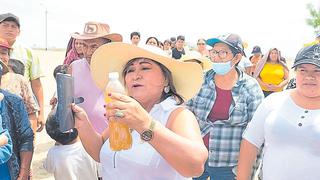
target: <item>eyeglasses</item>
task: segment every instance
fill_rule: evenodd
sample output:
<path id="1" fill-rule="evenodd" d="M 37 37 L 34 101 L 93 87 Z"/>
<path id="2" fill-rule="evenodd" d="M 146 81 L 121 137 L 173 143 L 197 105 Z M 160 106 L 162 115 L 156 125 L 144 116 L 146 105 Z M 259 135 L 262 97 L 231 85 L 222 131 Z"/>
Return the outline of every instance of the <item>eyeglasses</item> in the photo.
<path id="1" fill-rule="evenodd" d="M 217 55 L 222 59 L 226 58 L 228 54 L 232 53 L 227 51 L 222 50 L 218 51 L 212 49 L 212 50 L 209 51 L 211 56 L 214 57 L 218 56 Z"/>
<path id="2" fill-rule="evenodd" d="M 205 45 L 205 43 L 197 43 L 197 45 Z"/>

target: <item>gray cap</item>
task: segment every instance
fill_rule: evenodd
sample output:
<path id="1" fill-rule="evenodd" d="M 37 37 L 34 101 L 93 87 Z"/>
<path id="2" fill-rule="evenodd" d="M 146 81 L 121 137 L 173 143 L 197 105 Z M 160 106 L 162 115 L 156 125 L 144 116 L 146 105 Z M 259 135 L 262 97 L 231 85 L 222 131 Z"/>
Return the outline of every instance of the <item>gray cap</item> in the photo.
<path id="1" fill-rule="evenodd" d="M 18 26 L 20 29 L 20 21 L 18 17 L 11 13 L 6 13 L 4 14 L 0 14 L 0 23 L 6 20 L 7 21 L 14 21 Z"/>
<path id="2" fill-rule="evenodd" d="M 258 46 L 254 46 L 252 51 L 251 54 L 255 54 L 258 53 L 262 54 L 261 48 Z"/>
<path id="3" fill-rule="evenodd" d="M 244 48 L 243 43 L 239 35 L 235 34 L 232 34 L 231 33 L 227 34 L 221 35 L 216 38 L 213 38 L 206 40 L 206 44 L 213 47 L 216 43 L 220 43 L 221 42 L 227 44 L 232 47 L 240 53 L 246 57 L 246 55 L 244 51 Z"/>
<path id="4" fill-rule="evenodd" d="M 304 64 L 312 64 L 318 66 L 320 69 L 320 44 L 314 44 L 316 45 L 308 46 L 307 46 L 301 49 L 298 53 L 296 57 L 293 65 L 292 68 L 294 68 L 299 65 Z"/>

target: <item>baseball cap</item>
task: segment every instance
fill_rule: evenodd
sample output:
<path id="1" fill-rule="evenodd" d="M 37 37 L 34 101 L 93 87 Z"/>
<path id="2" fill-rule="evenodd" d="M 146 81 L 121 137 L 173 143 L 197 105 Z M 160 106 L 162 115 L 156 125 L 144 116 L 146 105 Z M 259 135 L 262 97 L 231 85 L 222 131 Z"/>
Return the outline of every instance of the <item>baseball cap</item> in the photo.
<path id="1" fill-rule="evenodd" d="M 254 46 L 252 51 L 251 54 L 255 54 L 259 53 L 262 54 L 261 48 L 258 46 Z"/>
<path id="2" fill-rule="evenodd" d="M 294 63 L 292 67 L 293 68 L 294 68 L 299 65 L 304 64 L 311 64 L 315 65 L 320 68 L 320 44 L 314 44 L 316 45 L 307 46 L 301 49 L 296 56 Z"/>
<path id="3" fill-rule="evenodd" d="M 220 42 L 227 44 L 236 50 L 241 53 L 246 57 L 244 50 L 243 42 L 242 41 L 239 35 L 230 33 L 228 34 L 221 35 L 216 38 L 213 38 L 206 40 L 207 45 L 212 46 L 212 47 L 217 43 L 222 43 Z"/>
<path id="4" fill-rule="evenodd" d="M 4 14 L 0 14 L 0 23 L 4 21 L 11 21 L 15 22 L 18 26 L 20 29 L 20 21 L 18 17 L 11 13 L 6 13 Z"/>
<path id="5" fill-rule="evenodd" d="M 177 40 L 181 40 L 185 41 L 185 36 L 181 35 L 179 35 L 178 37 L 177 35 Z"/>

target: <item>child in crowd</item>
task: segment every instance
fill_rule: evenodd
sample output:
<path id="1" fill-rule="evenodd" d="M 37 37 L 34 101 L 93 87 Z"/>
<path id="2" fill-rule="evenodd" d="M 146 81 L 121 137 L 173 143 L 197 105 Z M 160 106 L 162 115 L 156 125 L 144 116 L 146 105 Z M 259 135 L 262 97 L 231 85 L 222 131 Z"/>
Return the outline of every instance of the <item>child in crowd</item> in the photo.
<path id="1" fill-rule="evenodd" d="M 83 147 L 79 138 L 78 137 L 78 132 L 75 128 L 68 132 L 62 133 L 59 129 L 59 122 L 56 118 L 55 114 L 55 110 L 52 110 L 48 116 L 46 124 L 46 130 L 49 136 L 56 141 L 55 145 L 49 149 L 46 159 L 44 163 L 44 167 L 48 172 L 53 173 L 56 180 L 66 180 L 64 179 L 73 180 L 79 180 L 98 179 L 97 172 L 97 163 L 88 155 Z"/>
<path id="2" fill-rule="evenodd" d="M 56 79 L 57 74 L 60 73 L 64 74 L 68 74 L 69 69 L 69 65 L 65 64 L 63 65 L 59 65 L 55 67 L 53 74 L 54 78 Z M 56 91 L 55 91 L 51 99 L 50 100 L 50 105 L 53 107 L 50 109 L 54 109 L 54 108 L 57 103 L 57 96 Z"/>

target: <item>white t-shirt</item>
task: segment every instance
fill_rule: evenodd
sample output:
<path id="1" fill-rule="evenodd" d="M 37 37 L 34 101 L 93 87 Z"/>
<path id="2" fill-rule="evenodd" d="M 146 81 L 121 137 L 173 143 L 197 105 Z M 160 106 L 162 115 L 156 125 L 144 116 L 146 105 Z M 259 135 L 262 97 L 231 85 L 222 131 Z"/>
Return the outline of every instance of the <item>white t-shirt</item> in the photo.
<path id="1" fill-rule="evenodd" d="M 115 152 L 110 149 L 108 140 L 104 143 L 101 149 L 100 154 L 100 159 L 102 166 L 102 176 L 104 180 L 186 180 L 192 178 L 185 178 L 180 175 L 177 171 L 170 166 L 167 162 L 150 144 L 145 142 L 141 144 L 140 135 L 136 131 L 132 131 L 132 137 L 133 141 L 131 149 L 128 150 Z M 165 125 L 172 111 L 180 106 L 175 105 L 176 101 L 172 98 L 168 98 L 161 103 L 155 105 L 150 112 L 150 115 L 160 123 L 163 125 Z"/>
<path id="2" fill-rule="evenodd" d="M 67 145 L 56 145 L 49 149 L 46 159 L 44 163 L 44 167 L 48 172 L 53 173 L 56 180 L 92 180 L 97 179 L 97 163 L 87 154 L 80 141 L 73 144 Z"/>
<path id="3" fill-rule="evenodd" d="M 265 143 L 264 150 L 262 170 L 263 170 L 263 180 L 320 180 L 320 174 L 320 110 L 312 110 L 304 109 L 295 104 L 295 103 L 290 96 L 290 91 L 284 91 L 269 95 L 261 104 L 256 111 L 251 121 L 248 125 L 243 135 L 245 139 L 257 147 L 260 148 L 263 143 Z"/>

